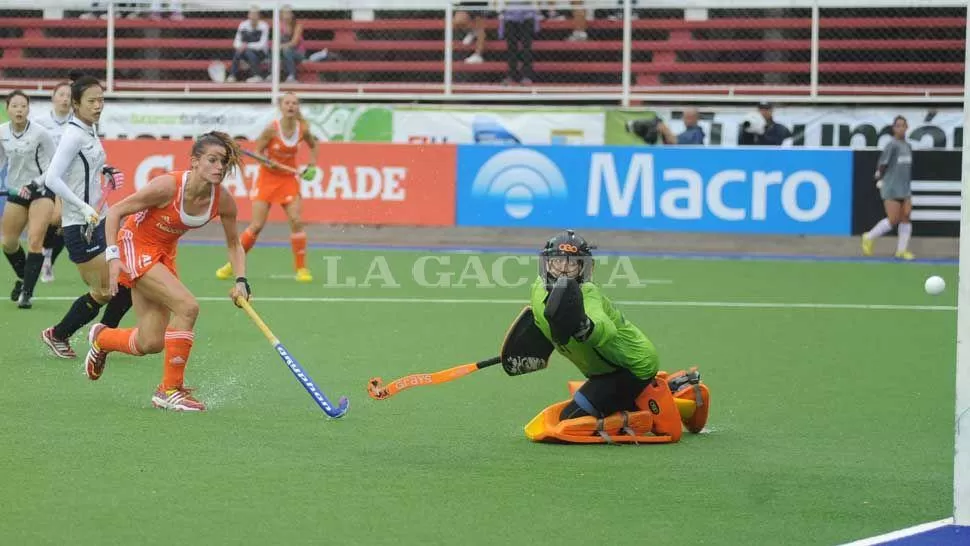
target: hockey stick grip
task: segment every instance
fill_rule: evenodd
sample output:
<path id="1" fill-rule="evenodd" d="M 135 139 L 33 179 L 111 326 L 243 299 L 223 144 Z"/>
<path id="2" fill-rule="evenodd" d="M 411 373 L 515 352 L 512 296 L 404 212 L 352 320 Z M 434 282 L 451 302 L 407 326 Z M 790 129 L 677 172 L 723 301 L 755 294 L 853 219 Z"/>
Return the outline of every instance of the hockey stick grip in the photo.
<path id="1" fill-rule="evenodd" d="M 497 364 L 501 362 L 501 357 L 497 356 L 489 359 L 483 360 L 476 363 L 477 369 L 481 369 Z"/>

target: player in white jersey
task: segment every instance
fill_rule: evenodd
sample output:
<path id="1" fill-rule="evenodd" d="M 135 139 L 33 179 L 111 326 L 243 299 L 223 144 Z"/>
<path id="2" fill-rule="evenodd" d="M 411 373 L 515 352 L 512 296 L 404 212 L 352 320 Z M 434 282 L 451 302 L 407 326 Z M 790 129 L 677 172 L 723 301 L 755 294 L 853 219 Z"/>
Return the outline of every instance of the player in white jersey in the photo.
<path id="1" fill-rule="evenodd" d="M 9 122 L 0 125 L 0 164 L 7 164 L 7 199 L 3 209 L 2 226 L 0 234 L 4 254 L 17 276 L 11 298 L 22 309 L 31 309 L 33 292 L 39 276 L 43 262 L 42 245 L 54 203 L 53 194 L 42 187 L 45 173 L 49 165 L 55 148 L 52 137 L 42 126 L 29 120 L 29 99 L 23 92 L 15 91 L 8 95 L 5 102 Z M 20 243 L 20 236 L 27 227 L 27 255 Z"/>
<path id="2" fill-rule="evenodd" d="M 62 221 L 64 241 L 70 260 L 75 263 L 82 277 L 90 290 L 75 301 L 60 322 L 42 332 L 42 339 L 59 358 L 77 358 L 68 340 L 81 328 L 96 318 L 101 307 L 107 304 L 101 323 L 113 328 L 117 326 L 131 305 L 131 291 L 119 291 L 113 298 L 108 291 L 108 270 L 104 255 L 106 247 L 103 216 L 106 209 L 102 179 L 105 160 L 105 151 L 94 127 L 99 120 L 104 106 L 104 92 L 99 80 L 72 72 L 71 97 L 74 115 L 65 128 L 45 177 L 45 185 L 63 200 Z M 106 186 L 114 187 L 116 178 L 108 175 Z"/>
<path id="3" fill-rule="evenodd" d="M 70 82 L 64 81 L 56 85 L 51 93 L 52 108 L 48 113 L 34 117 L 32 121 L 44 126 L 53 138 L 56 146 L 59 142 L 65 128 L 72 116 Z M 40 282 L 45 283 L 54 281 L 53 266 L 64 247 L 64 243 L 61 228 L 61 214 L 62 206 L 60 197 L 56 197 L 50 224 L 46 233 L 43 246 L 44 261 L 41 271 Z"/>

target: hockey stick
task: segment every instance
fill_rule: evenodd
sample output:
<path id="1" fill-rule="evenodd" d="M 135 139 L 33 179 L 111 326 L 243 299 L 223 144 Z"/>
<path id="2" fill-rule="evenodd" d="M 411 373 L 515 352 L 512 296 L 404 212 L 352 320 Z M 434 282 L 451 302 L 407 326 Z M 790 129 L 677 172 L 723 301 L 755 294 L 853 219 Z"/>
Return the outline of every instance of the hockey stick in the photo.
<path id="1" fill-rule="evenodd" d="M 299 176 L 303 175 L 300 171 L 288 166 L 280 164 L 268 158 L 242 148 L 241 153 L 244 155 L 254 159 L 271 167 L 286 171 Z"/>
<path id="2" fill-rule="evenodd" d="M 349 408 L 349 400 L 345 397 L 340 397 L 338 407 L 334 408 L 328 399 L 316 386 L 313 381 L 304 371 L 299 364 L 256 313 L 247 300 L 238 297 L 235 302 L 243 308 L 274 347 L 284 362 L 323 411 L 332 418 L 339 418 L 345 415 Z"/>
<path id="3" fill-rule="evenodd" d="M 502 358 L 497 356 L 486 360 L 464 364 L 436 372 L 420 374 L 412 374 L 396 380 L 385 386 L 380 377 L 371 378 L 368 383 L 368 393 L 374 400 L 382 400 L 394 395 L 401 391 L 412 387 L 444 383 L 457 379 L 484 368 L 500 363 Z"/>

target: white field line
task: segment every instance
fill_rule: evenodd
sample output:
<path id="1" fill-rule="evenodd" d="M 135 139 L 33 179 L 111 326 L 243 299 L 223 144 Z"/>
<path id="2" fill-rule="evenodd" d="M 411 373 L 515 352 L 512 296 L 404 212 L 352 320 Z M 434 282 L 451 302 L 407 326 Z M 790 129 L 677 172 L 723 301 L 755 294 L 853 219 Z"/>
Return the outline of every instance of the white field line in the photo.
<path id="1" fill-rule="evenodd" d="M 875 304 L 791 302 L 746 302 L 670 300 L 666 301 L 617 300 L 613 303 L 623 306 L 712 308 L 773 309 L 857 310 L 940 311 L 952 312 L 956 310 L 956 306 L 934 305 Z M 253 303 L 368 303 L 395 304 L 428 304 L 525 305 L 528 299 L 423 298 L 419 297 L 407 298 L 383 297 L 266 297 L 254 296 Z M 77 296 L 48 296 L 33 298 L 39 301 L 73 301 Z M 229 302 L 228 296 L 200 296 L 195 299 L 204 302 Z"/>
<path id="2" fill-rule="evenodd" d="M 926 523 L 877 536 L 859 540 L 841 545 L 842 546 L 873 546 L 878 545 L 927 532 L 949 525 L 953 525 L 954 519 L 952 517 L 944 519 Z"/>

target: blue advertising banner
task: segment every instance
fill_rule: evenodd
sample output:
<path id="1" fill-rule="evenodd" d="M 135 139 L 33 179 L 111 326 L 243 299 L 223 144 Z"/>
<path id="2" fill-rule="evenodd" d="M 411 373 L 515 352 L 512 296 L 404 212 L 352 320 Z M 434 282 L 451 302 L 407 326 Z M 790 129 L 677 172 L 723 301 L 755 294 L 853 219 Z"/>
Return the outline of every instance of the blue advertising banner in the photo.
<path id="1" fill-rule="evenodd" d="M 662 147 L 656 148 L 608 146 L 497 146 L 458 145 L 457 225 L 479 226 L 613 229 L 732 233 L 850 235 L 852 203 L 852 152 L 848 150 L 825 150 L 746 148 L 723 149 Z"/>

